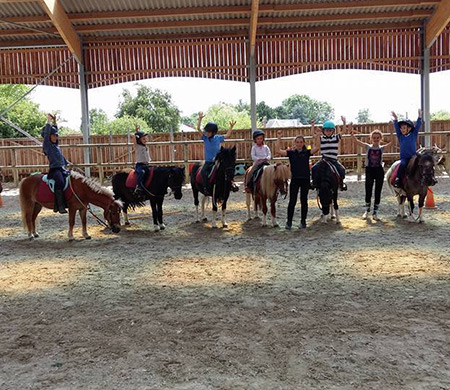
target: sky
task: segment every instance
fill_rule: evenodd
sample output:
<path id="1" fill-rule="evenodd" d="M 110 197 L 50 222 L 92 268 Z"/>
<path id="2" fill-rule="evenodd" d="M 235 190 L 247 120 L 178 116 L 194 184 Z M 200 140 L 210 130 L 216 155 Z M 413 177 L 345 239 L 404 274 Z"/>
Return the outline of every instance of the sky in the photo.
<path id="1" fill-rule="evenodd" d="M 350 121 L 356 121 L 358 110 L 368 108 L 374 122 L 386 122 L 391 119 L 390 114 L 393 109 L 401 116 L 407 116 L 412 119 L 417 118 L 417 111 L 420 106 L 420 76 L 400 73 L 362 70 L 332 70 L 308 73 L 269 80 L 256 83 L 256 96 L 257 102 L 263 101 L 271 107 L 275 107 L 281 104 L 283 100 L 294 94 L 307 95 L 314 99 L 330 103 L 335 110 L 335 119 L 338 123 L 342 114 Z M 240 99 L 250 103 L 250 89 L 248 83 L 196 78 L 160 78 L 141 81 L 137 83 L 170 92 L 175 105 L 181 110 L 184 117 L 196 112 L 205 111 L 213 104 L 221 102 L 237 104 Z M 66 120 L 62 125 L 78 130 L 81 122 L 81 104 L 79 91 L 74 89 L 40 86 L 30 95 L 31 99 L 40 105 L 40 109 L 46 112 L 60 110 L 62 118 Z M 103 109 L 107 113 L 109 118 L 113 119 L 119 103 L 122 90 L 127 87 L 135 97 L 137 82 L 131 82 L 88 90 L 89 108 Z M 430 109 L 432 113 L 441 110 L 450 111 L 450 101 L 448 94 L 450 83 L 450 71 L 432 73 L 430 77 Z"/>

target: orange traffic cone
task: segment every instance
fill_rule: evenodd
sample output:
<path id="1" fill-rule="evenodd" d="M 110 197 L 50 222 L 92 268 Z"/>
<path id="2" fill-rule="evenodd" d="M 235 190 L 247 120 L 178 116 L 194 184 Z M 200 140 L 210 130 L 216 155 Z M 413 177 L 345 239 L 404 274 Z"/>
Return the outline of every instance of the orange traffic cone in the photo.
<path id="1" fill-rule="evenodd" d="M 432 189 L 429 187 L 428 186 L 427 193 L 427 194 L 425 202 L 425 208 L 428 209 L 435 209 L 437 208 L 434 201 L 434 197 Z"/>

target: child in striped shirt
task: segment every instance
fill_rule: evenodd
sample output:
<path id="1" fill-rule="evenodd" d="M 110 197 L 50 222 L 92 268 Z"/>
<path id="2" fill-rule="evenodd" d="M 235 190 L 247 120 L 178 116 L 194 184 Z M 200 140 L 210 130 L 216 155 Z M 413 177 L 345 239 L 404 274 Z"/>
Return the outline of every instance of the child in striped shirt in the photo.
<path id="1" fill-rule="evenodd" d="M 320 149 L 322 153 L 322 158 L 333 164 L 341 177 L 340 187 L 341 191 L 347 191 L 347 186 L 344 181 L 345 177 L 345 169 L 338 160 L 338 153 L 339 143 L 342 137 L 340 133 L 336 132 L 336 128 L 334 122 L 330 121 L 325 121 L 322 126 L 322 130 L 323 134 L 320 138 Z M 316 168 L 317 170 L 317 165 L 320 161 L 312 167 L 312 176 L 314 181 L 315 173 Z M 345 128 L 346 126 L 346 117 L 341 117 L 343 121 Z M 315 184 L 312 185 L 316 188 Z"/>

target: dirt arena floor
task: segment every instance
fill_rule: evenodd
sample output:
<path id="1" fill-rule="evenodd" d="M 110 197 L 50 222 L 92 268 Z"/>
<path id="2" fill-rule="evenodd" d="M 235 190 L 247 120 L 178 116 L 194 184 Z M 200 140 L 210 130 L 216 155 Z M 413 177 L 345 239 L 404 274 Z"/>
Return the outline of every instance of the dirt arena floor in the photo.
<path id="1" fill-rule="evenodd" d="M 47 210 L 41 214 L 40 238 L 29 242 L 21 226 L 18 199 L 11 187 L 6 186 L 0 211 L 0 389 L 231 389 L 450 389 L 450 180 L 442 177 L 434 190 L 437 210 L 425 210 L 425 224 L 412 223 L 396 218 L 396 202 L 386 186 L 383 190 L 381 221 L 362 220 L 364 183 L 349 182 L 349 192 L 341 194 L 341 225 L 318 223 L 319 211 L 311 193 L 308 229 L 297 229 L 298 213 L 293 231 L 283 229 L 288 199 L 278 201 L 280 228 L 260 228 L 260 220 L 247 221 L 243 193 L 232 194 L 229 206 L 227 229 L 212 229 L 209 223 L 195 223 L 192 196 L 187 188 L 181 201 L 169 197 L 165 204 L 167 230 L 154 233 L 148 206 L 130 214 L 132 224 L 117 235 L 108 232 L 89 218 L 90 241 L 82 240 L 79 220 L 75 232 L 77 241 L 67 242 L 67 218 Z"/>

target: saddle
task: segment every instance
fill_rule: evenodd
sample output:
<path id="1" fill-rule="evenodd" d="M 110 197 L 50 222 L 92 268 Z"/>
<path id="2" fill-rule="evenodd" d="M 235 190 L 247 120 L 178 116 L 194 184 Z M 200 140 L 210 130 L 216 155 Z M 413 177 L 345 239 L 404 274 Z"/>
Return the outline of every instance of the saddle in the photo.
<path id="1" fill-rule="evenodd" d="M 322 162 L 328 165 L 330 168 L 332 172 L 336 177 L 338 182 L 338 184 L 342 183 L 342 178 L 338 170 L 335 165 L 326 159 L 322 159 Z"/>
<path id="2" fill-rule="evenodd" d="M 409 161 L 401 184 L 400 184 L 402 188 L 404 188 L 406 183 L 407 177 L 414 169 L 416 160 L 418 155 L 414 155 Z M 398 172 L 400 165 L 399 163 L 394 169 L 392 173 L 392 175 L 390 179 L 390 184 L 393 185 L 397 177 Z"/>
<path id="3" fill-rule="evenodd" d="M 217 166 L 216 164 L 212 167 L 211 171 L 208 174 L 208 184 L 210 184 L 211 185 L 215 179 L 216 174 L 217 170 Z M 202 185 L 202 187 L 204 183 L 203 182 L 201 174 L 202 167 L 200 167 L 197 172 L 196 175 L 196 183 Z"/>
<path id="4" fill-rule="evenodd" d="M 54 203 L 55 199 L 54 190 L 55 182 L 53 179 L 49 179 L 47 175 L 42 175 L 41 181 L 38 190 L 36 194 L 36 200 L 40 203 Z M 67 202 L 73 197 L 73 192 L 69 184 L 70 176 L 65 177 L 65 185 L 63 189 L 64 195 Z"/>
<path id="5" fill-rule="evenodd" d="M 127 177 L 125 185 L 128 188 L 132 188 L 132 189 L 136 188 L 138 176 L 135 170 L 131 170 Z M 144 183 L 145 187 L 149 187 L 152 181 L 154 174 L 154 166 L 150 167 L 149 173 L 145 179 L 144 177 Z"/>

